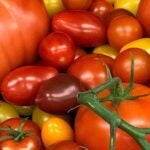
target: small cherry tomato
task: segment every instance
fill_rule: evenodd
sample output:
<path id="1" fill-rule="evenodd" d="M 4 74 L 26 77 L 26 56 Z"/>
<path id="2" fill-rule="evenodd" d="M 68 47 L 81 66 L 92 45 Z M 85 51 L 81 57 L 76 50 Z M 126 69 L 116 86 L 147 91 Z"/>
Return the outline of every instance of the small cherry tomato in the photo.
<path id="1" fill-rule="evenodd" d="M 143 37 L 143 30 L 141 25 L 137 19 L 131 16 L 123 15 L 125 16 L 121 16 L 115 19 L 114 19 L 109 23 L 107 32 L 108 40 L 109 44 L 113 47 L 118 50 L 120 50 L 121 47 L 128 43 Z"/>
<path id="2" fill-rule="evenodd" d="M 85 9 L 88 9 L 92 2 L 92 0 L 62 0 L 63 3 L 65 8 L 70 9 L 83 9 L 81 10 Z"/>
<path id="3" fill-rule="evenodd" d="M 1 123 L 6 120 L 10 118 L 15 118 L 19 117 L 19 115 L 13 106 L 10 106 L 12 105 L 1 100 L 0 101 L 0 123 Z"/>
<path id="4" fill-rule="evenodd" d="M 118 76 L 119 77 L 125 82 L 129 82 L 130 81 L 131 65 L 132 57 L 134 60 L 134 82 L 138 83 L 145 84 L 149 81 L 150 81 L 150 56 L 147 52 L 142 49 L 136 48 L 130 48 L 126 50 L 119 53 L 114 62 L 113 69 L 114 76 Z"/>
<path id="5" fill-rule="evenodd" d="M 41 132 L 42 142 L 43 140 L 44 145 L 46 148 L 51 145 L 57 143 L 61 141 L 68 140 L 74 140 L 74 132 L 72 128 L 67 122 L 60 118 L 55 117 L 51 117 L 53 118 L 50 118 L 43 124 Z"/>
<path id="6" fill-rule="evenodd" d="M 70 124 L 72 124 L 72 119 L 70 115 L 68 114 L 62 115 L 58 115 L 47 113 L 43 111 L 39 108 L 36 106 L 33 110 L 32 117 L 32 121 L 34 121 L 41 129 L 43 125 L 49 118 L 54 117 L 58 117 L 59 119 L 59 117 L 63 119 Z"/>
<path id="7" fill-rule="evenodd" d="M 65 69 L 71 64 L 74 59 L 75 55 L 75 49 L 76 49 L 73 41 L 70 36 L 65 33 L 61 32 L 53 32 L 51 33 L 41 41 L 39 48 L 39 54 L 41 58 L 51 66 L 52 66 L 58 69 Z"/>

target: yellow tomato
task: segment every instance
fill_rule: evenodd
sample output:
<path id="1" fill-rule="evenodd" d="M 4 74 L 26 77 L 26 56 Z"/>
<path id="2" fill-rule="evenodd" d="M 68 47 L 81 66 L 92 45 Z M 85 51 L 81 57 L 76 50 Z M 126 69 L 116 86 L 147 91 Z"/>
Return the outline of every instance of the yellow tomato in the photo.
<path id="1" fill-rule="evenodd" d="M 139 48 L 143 49 L 149 53 L 150 55 L 150 38 L 140 38 L 140 39 L 133 41 L 123 46 L 120 51 L 121 53 L 124 49 L 125 50 L 129 48 Z"/>
<path id="2" fill-rule="evenodd" d="M 97 47 L 96 46 L 93 50 L 93 53 L 103 54 L 113 58 L 114 60 L 118 54 L 118 51 L 110 46 L 111 45 L 102 45 Z"/>
<path id="3" fill-rule="evenodd" d="M 45 6 L 47 10 L 50 17 L 54 16 L 56 13 L 61 11 L 65 9 L 63 4 L 62 1 L 63 0 L 43 0 Z"/>
<path id="4" fill-rule="evenodd" d="M 136 15 L 138 7 L 140 0 L 115 0 L 114 4 L 114 8 L 117 9 L 117 8 L 121 8 L 125 9 L 129 11 L 135 15 Z"/>
<path id="5" fill-rule="evenodd" d="M 115 0 L 105 0 L 107 1 L 113 4 L 114 4 Z"/>
<path id="6" fill-rule="evenodd" d="M 65 114 L 67 115 L 56 115 L 48 113 L 45 112 L 40 109 L 36 106 L 33 111 L 32 115 L 32 119 L 41 129 L 45 121 L 46 122 L 49 118 L 54 117 L 58 117 L 63 119 L 69 123 L 70 125 L 72 123 L 71 118 L 72 117 L 68 114 L 69 115 Z"/>
<path id="7" fill-rule="evenodd" d="M 72 128 L 67 122 L 60 118 L 56 117 L 51 117 L 53 118 L 49 118 L 43 125 L 41 131 L 41 135 L 43 143 L 46 148 L 51 145 L 61 141 L 68 140 L 74 140 L 74 132 Z"/>

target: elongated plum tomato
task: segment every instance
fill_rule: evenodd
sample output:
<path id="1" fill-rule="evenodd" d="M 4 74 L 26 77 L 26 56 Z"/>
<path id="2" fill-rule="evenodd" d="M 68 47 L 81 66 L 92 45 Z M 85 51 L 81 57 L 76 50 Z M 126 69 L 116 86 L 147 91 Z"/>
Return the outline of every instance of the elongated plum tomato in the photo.
<path id="1" fill-rule="evenodd" d="M 65 73 L 63 74 L 59 74 L 43 83 L 41 85 L 37 94 L 37 96 L 35 100 L 37 106 L 42 110 L 49 113 L 58 114 L 62 115 L 63 114 L 67 113 L 68 110 L 78 105 L 77 98 L 78 91 L 79 92 L 84 90 L 84 88 L 80 81 L 75 77 L 71 75 Z"/>
<path id="2" fill-rule="evenodd" d="M 129 82 L 130 80 L 131 65 L 132 57 L 134 60 L 134 82 L 138 83 L 145 84 L 149 81 L 150 81 L 150 56 L 145 50 L 138 48 L 130 48 L 125 50 L 120 53 L 119 53 L 114 62 L 113 69 L 114 76 L 118 76 L 119 77 L 125 82 Z"/>
<path id="3" fill-rule="evenodd" d="M 63 32 L 53 32 L 51 33 L 41 41 L 39 49 L 39 54 L 42 59 L 43 60 L 49 64 L 49 65 L 54 67 L 58 69 L 65 69 L 71 64 L 74 59 L 75 55 L 75 49 L 76 51 L 75 45 L 73 41 L 70 36 Z"/>
<path id="4" fill-rule="evenodd" d="M 0 83 L 2 79 L 9 71 L 10 71 L 18 66 L 30 64 L 36 61 L 38 55 L 37 48 L 39 43 L 43 37 L 47 35 L 49 31 L 50 27 L 50 20 L 47 13 L 42 1 L 40 0 L 34 0 L 30 1 L 22 0 L 1 0 L 0 3 L 0 15 L 1 13 L 0 22 L 0 65 Z"/>
<path id="5" fill-rule="evenodd" d="M 137 19 L 131 16 L 125 15 L 123 16 L 121 16 L 115 19 L 114 19 L 109 23 L 107 32 L 108 40 L 109 44 L 113 47 L 118 50 L 120 50 L 121 47 L 128 43 L 143 37 L 143 30 L 141 25 Z"/>
<path id="6" fill-rule="evenodd" d="M 105 42 L 106 38 L 106 27 L 105 23 L 101 19 L 90 12 L 89 12 L 85 10 L 65 10 L 67 11 L 60 12 L 55 15 L 52 20 L 52 27 L 53 31 L 61 31 L 67 33 L 75 42 L 79 47 L 91 47 L 99 45 Z"/>
<path id="7" fill-rule="evenodd" d="M 3 80 L 1 86 L 1 92 L 4 99 L 6 101 L 13 104 L 17 105 L 26 106 L 34 104 L 34 100 L 36 96 L 38 90 L 42 82 L 49 79 L 58 74 L 58 72 L 55 68 L 51 67 L 41 66 L 24 66 L 16 69 L 7 74 Z"/>

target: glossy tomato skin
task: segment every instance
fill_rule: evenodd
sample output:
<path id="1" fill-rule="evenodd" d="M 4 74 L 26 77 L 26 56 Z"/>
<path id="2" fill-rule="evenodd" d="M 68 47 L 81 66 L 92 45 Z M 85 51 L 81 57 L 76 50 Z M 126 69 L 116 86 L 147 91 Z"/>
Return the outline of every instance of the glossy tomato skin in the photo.
<path id="1" fill-rule="evenodd" d="M 92 0 L 81 0 L 83 1 L 79 0 L 62 0 L 63 3 L 65 8 L 68 9 L 83 9 L 81 10 L 86 9 L 88 9 L 90 6 L 92 2 Z"/>
<path id="2" fill-rule="evenodd" d="M 80 146 L 80 145 L 73 141 L 69 140 L 64 140 L 66 141 L 62 141 L 52 145 L 47 148 L 46 150 L 83 150 L 85 149 Z"/>
<path id="3" fill-rule="evenodd" d="M 58 75 L 48 80 L 42 84 L 41 85 L 37 94 L 35 101 L 37 106 L 42 110 L 48 113 L 56 114 L 61 115 L 66 114 L 69 110 L 77 105 L 78 105 L 77 98 L 77 96 L 78 92 L 83 91 L 84 91 L 84 88 L 80 81 L 75 77 L 66 73 L 63 73 Z"/>
<path id="4" fill-rule="evenodd" d="M 75 55 L 75 45 L 73 41 L 70 36 L 63 32 L 53 32 L 48 35 L 48 36 L 43 39 L 39 47 L 39 54 L 41 58 L 51 66 L 52 66 L 58 69 L 66 69 L 71 63 L 74 59 Z"/>
<path id="5" fill-rule="evenodd" d="M 9 102 L 16 105 L 26 106 L 34 104 L 34 100 L 36 96 L 38 90 L 41 83 L 45 81 L 58 74 L 58 72 L 55 68 L 51 67 L 41 66 L 22 66 L 24 67 L 20 67 L 10 72 L 3 80 L 1 86 L 1 92 L 4 99 Z"/>
<path id="6" fill-rule="evenodd" d="M 11 0 L 13 1 L 5 0 L 1 0 L 0 2 L 1 18 L 0 23 L 1 21 L 1 28 L 0 33 L 1 31 L 0 42 L 0 58 L 1 62 L 0 73 L 0 81 L 8 72 L 17 67 L 22 65 L 34 63 L 37 58 L 37 48 L 40 41 L 44 36 L 48 34 L 50 27 L 50 22 L 49 18 L 42 1 L 36 0 L 29 1 L 23 0 Z"/>
<path id="7" fill-rule="evenodd" d="M 95 87 L 102 83 L 104 83 L 107 79 L 106 68 L 105 63 L 107 64 L 110 69 L 111 70 L 114 61 L 113 58 L 110 57 L 102 54 L 88 54 L 79 58 L 72 63 L 68 69 L 67 73 L 68 72 L 71 76 L 72 75 L 76 77 L 82 82 L 86 89 L 90 89 Z"/>
<path id="8" fill-rule="evenodd" d="M 119 53 L 114 62 L 113 68 L 113 72 L 114 76 L 116 76 L 120 77 L 122 81 L 127 82 L 131 81 L 130 80 L 131 65 L 132 57 L 134 60 L 134 82 L 138 83 L 145 84 L 149 81 L 150 81 L 150 56 L 145 50 L 137 48 L 130 48 L 125 50 L 120 53 Z"/>
<path id="9" fill-rule="evenodd" d="M 103 0 L 94 0 L 90 6 L 89 10 L 91 11 L 96 15 L 104 19 L 106 18 L 109 13 L 113 10 L 113 6 L 110 2 Z"/>
<path id="10" fill-rule="evenodd" d="M 105 42 L 106 38 L 106 28 L 105 24 L 101 19 L 90 12 L 89 12 L 85 10 L 66 10 L 55 15 L 52 20 L 52 27 L 53 31 L 61 31 L 66 33 L 71 36 L 71 37 L 75 42 L 78 46 L 85 47 L 91 47 L 99 45 Z"/>
<path id="11" fill-rule="evenodd" d="M 30 135 L 25 137 L 24 139 L 20 141 L 16 141 L 12 139 L 6 140 L 1 141 L 0 144 L 0 149 L 3 150 L 7 149 L 12 150 L 20 150 L 24 149 L 29 150 L 43 150 L 44 148 L 42 144 L 41 137 L 41 131 L 39 127 L 33 122 L 31 120 L 27 120 L 27 121 L 23 127 L 23 132 L 29 132 Z M 14 129 L 16 130 L 19 126 L 22 121 L 22 118 L 12 118 L 10 119 L 9 119 L 0 124 L 0 128 L 7 128 L 9 126 Z M 8 135 L 10 135 L 11 134 L 4 131 L 2 132 L 0 132 L 0 137 Z"/>
<path id="12" fill-rule="evenodd" d="M 128 43 L 143 37 L 143 30 L 141 25 L 137 19 L 131 16 L 125 15 L 123 16 L 121 16 L 115 19 L 114 19 L 109 23 L 107 32 L 108 40 L 109 44 L 113 47 L 118 50 L 120 50 L 121 47 Z"/>
<path id="13" fill-rule="evenodd" d="M 137 11 L 137 15 L 136 16 L 138 20 L 139 20 L 143 27 L 145 35 L 149 37 L 150 37 L 150 30 L 149 25 L 150 27 L 150 21 L 149 17 L 150 13 L 149 9 L 150 7 L 150 1 L 148 0 L 141 0 L 139 4 L 138 10 Z"/>
<path id="14" fill-rule="evenodd" d="M 109 148 L 109 143 L 110 137 L 109 133 L 110 133 L 110 125 L 95 113 L 86 107 L 85 106 L 81 106 L 78 111 L 76 116 L 75 123 L 75 135 L 77 143 L 87 147 L 90 150 L 108 150 Z M 148 128 L 150 125 L 150 119 L 149 115 L 150 111 L 149 106 L 150 108 L 150 96 L 143 96 L 143 97 L 133 100 L 125 100 L 120 103 L 117 108 L 118 115 L 123 119 L 134 126 L 142 128 Z M 119 129 L 117 129 L 116 141 L 116 145 L 115 150 L 126 150 L 130 148 L 130 149 L 137 150 L 141 150 L 140 146 L 126 133 L 123 131 Z M 131 95 L 136 95 L 150 93 L 150 88 L 141 84 L 134 84 L 134 87 L 132 91 L 131 90 Z M 114 105 L 111 104 L 113 103 L 105 102 L 104 105 L 113 111 L 115 110 Z M 88 139 L 87 137 L 88 134 Z"/>

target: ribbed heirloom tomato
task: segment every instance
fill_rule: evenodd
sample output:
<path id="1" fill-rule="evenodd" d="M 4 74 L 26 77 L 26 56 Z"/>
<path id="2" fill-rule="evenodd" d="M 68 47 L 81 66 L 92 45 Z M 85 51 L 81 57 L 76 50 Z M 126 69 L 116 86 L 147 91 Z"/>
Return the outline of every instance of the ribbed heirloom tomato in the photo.
<path id="1" fill-rule="evenodd" d="M 86 147 L 90 150 L 108 150 L 109 148 L 110 132 L 110 125 L 99 116 L 88 108 L 84 106 L 81 106 L 78 111 L 77 114 L 75 121 L 75 137 L 77 142 L 82 145 Z M 121 118 L 129 123 L 134 126 L 141 128 L 149 128 L 150 126 L 150 116 L 149 118 L 150 111 L 149 106 L 150 108 L 150 95 L 146 96 L 145 96 L 133 99 L 134 100 L 129 100 L 125 99 L 121 101 L 117 107 L 117 111 L 116 112 Z M 116 138 L 116 145 L 115 150 L 128 150 L 126 149 L 135 150 L 141 150 L 141 148 L 134 140 L 134 139 L 121 129 L 117 129 Z M 150 88 L 141 84 L 134 84 L 134 86 L 132 90 L 131 91 L 130 95 L 135 96 L 142 94 L 149 94 L 150 92 Z M 104 102 L 103 104 L 110 110 L 114 112 L 116 108 L 111 102 Z M 106 91 L 105 93 L 101 93 L 101 95 L 105 96 L 109 94 Z M 125 86 L 128 84 L 124 84 Z M 87 137 L 88 134 L 88 139 Z"/>

